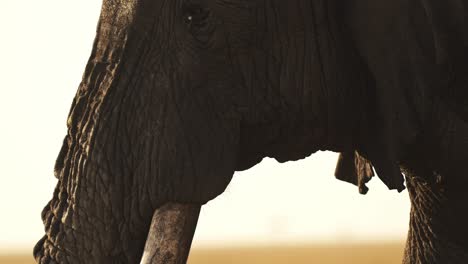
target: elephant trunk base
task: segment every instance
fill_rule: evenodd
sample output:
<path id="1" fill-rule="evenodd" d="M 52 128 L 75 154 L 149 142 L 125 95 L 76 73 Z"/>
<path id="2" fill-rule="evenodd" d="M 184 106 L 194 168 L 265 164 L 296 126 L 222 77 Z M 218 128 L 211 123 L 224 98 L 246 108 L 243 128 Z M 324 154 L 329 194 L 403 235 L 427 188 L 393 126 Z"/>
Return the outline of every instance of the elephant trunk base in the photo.
<path id="1" fill-rule="evenodd" d="M 174 264 L 185 264 L 189 254 L 193 237 L 196 227 L 201 207 L 200 205 L 169 203 L 157 209 L 154 213 L 152 221 L 141 262 L 141 264 L 157 263 Z"/>
<path id="2" fill-rule="evenodd" d="M 444 184 L 435 180 L 426 180 L 430 177 L 415 176 L 410 174 L 407 178 L 407 185 L 411 201 L 410 225 L 403 264 L 428 264 L 449 263 L 454 264 L 468 263 L 468 239 L 468 205 L 466 202 L 468 199 L 468 194 L 463 187 L 459 186 Z"/>

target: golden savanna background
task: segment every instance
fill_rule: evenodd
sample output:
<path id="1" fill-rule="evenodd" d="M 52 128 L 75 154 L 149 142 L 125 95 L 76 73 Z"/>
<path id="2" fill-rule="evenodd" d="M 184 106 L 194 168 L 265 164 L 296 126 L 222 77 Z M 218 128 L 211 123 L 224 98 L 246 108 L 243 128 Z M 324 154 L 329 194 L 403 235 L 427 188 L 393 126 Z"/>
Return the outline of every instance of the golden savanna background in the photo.
<path id="1" fill-rule="evenodd" d="M 293 264 L 308 263 L 331 264 L 341 263 L 380 264 L 401 263 L 409 216 L 409 201 L 407 192 L 390 192 L 377 178 L 369 183 L 370 191 L 366 196 L 359 195 L 357 187 L 335 180 L 333 175 L 337 154 L 322 151 L 302 161 L 279 164 L 269 158 L 248 171 L 237 173 L 225 193 L 203 207 L 194 240 L 189 264 L 208 263 L 286 263 Z M 41 210 L 51 198 L 56 182 L 53 173 L 53 166 L 66 131 L 67 115 L 91 50 L 102 0 L 89 0 L 71 1 L 67 0 L 23 1 L 0 1 L 0 226 L 0 264 L 33 263 L 32 248 L 44 233 L 41 217 Z"/>
<path id="2" fill-rule="evenodd" d="M 189 259 L 188 264 L 224 263 L 229 264 L 278 264 L 282 263 L 307 264 L 311 263 L 326 264 L 339 264 L 344 263 L 351 264 L 355 263 L 364 264 L 394 264 L 401 263 L 403 248 L 402 244 L 398 243 L 378 243 L 376 244 L 370 244 L 340 245 L 336 244 L 332 245 L 312 245 L 286 246 L 254 247 L 250 248 L 244 247 L 238 247 L 210 249 L 195 248 L 192 252 Z M 32 256 L 17 256 L 6 256 L 0 257 L 0 263 L 21 264 L 30 264 L 34 263 Z"/>

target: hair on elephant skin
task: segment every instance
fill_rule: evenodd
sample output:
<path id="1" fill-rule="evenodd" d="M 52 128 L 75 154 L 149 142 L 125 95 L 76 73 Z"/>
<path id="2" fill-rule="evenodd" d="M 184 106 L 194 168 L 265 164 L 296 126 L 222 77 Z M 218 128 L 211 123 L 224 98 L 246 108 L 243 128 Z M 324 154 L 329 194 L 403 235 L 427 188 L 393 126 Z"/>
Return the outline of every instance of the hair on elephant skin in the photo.
<path id="1" fill-rule="evenodd" d="M 403 263 L 468 263 L 468 193 L 464 190 L 468 180 L 465 164 L 468 160 L 468 47 L 467 0 L 367 0 L 361 1 L 311 0 L 104 0 L 94 46 L 67 120 L 68 131 L 56 162 L 55 172 L 58 182 L 52 198 L 42 213 L 46 233 L 33 250 L 37 263 L 137 263 L 141 258 L 154 212 L 167 203 L 203 204 L 221 194 L 230 182 L 234 172 L 250 168 L 268 156 L 281 162 L 302 159 L 319 150 L 342 152 L 335 173 L 337 178 L 358 185 L 361 193 L 368 192 L 366 184 L 375 174 L 391 189 L 400 191 L 408 187 L 412 205 L 410 227 Z"/>

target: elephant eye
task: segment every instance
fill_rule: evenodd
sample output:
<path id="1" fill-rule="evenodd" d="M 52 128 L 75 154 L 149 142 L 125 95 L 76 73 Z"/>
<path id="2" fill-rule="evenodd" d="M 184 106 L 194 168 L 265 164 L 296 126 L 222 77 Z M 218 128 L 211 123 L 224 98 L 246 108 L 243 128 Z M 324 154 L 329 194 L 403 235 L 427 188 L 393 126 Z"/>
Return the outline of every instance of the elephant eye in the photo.
<path id="1" fill-rule="evenodd" d="M 199 5 L 192 5 L 187 7 L 186 7 L 184 11 L 184 21 L 187 26 L 191 29 L 203 28 L 206 27 L 208 18 L 210 14 L 208 10 L 205 8 Z"/>

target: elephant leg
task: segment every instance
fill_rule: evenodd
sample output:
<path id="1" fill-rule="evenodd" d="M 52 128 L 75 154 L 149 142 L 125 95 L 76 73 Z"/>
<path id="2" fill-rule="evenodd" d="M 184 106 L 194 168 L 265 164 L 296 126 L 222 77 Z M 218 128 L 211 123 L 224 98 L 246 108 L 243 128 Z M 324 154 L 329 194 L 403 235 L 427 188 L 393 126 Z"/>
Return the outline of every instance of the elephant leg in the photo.
<path id="1" fill-rule="evenodd" d="M 154 214 L 145 247 L 142 259 L 141 264 L 159 263 L 172 264 L 185 264 L 187 260 L 198 219 L 201 206 L 199 205 L 168 203 L 157 209 Z"/>
<path id="2" fill-rule="evenodd" d="M 447 263 L 454 264 L 468 263 L 468 194 L 466 190 L 468 183 L 467 163 L 468 159 L 468 124 L 461 119 L 444 104 L 436 101 L 428 117 L 427 127 L 424 139 L 414 148 L 415 152 L 408 155 L 405 166 L 407 179 L 407 187 L 411 201 L 410 226 L 403 264 L 432 264 Z"/>
<path id="3" fill-rule="evenodd" d="M 428 181 L 429 177 L 425 177 L 421 174 L 414 175 L 410 172 L 407 176 L 407 186 L 411 201 L 410 226 L 404 257 L 403 264 L 443 264 L 445 263 L 456 264 L 468 263 L 468 193 L 463 189 L 467 187 L 445 186 L 436 180 Z"/>

